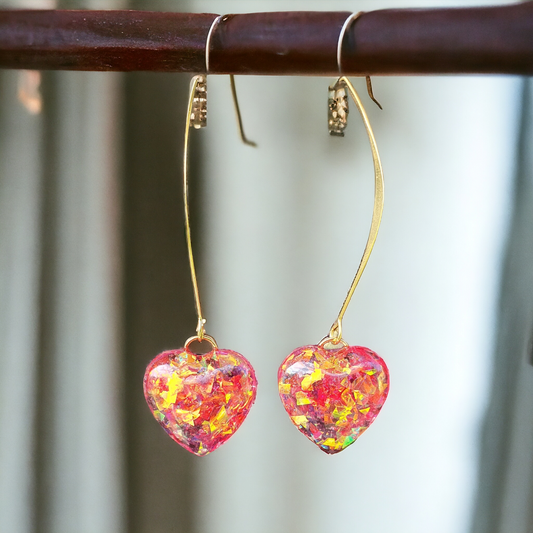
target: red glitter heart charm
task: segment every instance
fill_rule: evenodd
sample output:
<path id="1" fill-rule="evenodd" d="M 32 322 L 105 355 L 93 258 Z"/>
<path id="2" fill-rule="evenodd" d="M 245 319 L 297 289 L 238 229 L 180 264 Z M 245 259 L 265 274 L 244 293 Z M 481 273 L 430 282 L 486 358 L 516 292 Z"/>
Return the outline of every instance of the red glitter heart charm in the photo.
<path id="1" fill-rule="evenodd" d="M 278 370 L 278 383 L 281 400 L 292 421 L 303 434 L 328 454 L 338 453 L 354 442 L 369 426 L 377 416 L 387 397 L 389 386 L 389 374 L 386 364 L 377 354 L 365 347 L 343 345 L 338 349 L 327 349 L 319 345 L 313 345 L 301 347 L 292 352 L 284 361 Z"/>
<path id="2" fill-rule="evenodd" d="M 256 398 L 257 380 L 252 366 L 242 355 L 230 350 L 222 350 L 215 347 L 208 353 L 199 356 L 185 348 L 164 352 L 155 357 L 147 367 L 144 378 L 144 392 L 146 400 L 155 418 L 172 439 L 189 451 L 199 456 L 205 455 L 215 450 L 232 436 L 243 422 Z"/>

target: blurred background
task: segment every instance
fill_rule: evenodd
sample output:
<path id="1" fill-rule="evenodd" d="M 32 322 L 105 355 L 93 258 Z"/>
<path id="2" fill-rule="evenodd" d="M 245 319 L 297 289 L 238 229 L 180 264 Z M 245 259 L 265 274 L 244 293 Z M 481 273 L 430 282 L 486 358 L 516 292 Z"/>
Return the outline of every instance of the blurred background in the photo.
<path id="1" fill-rule="evenodd" d="M 327 78 L 238 77 L 237 84 L 246 132 L 260 146 L 255 150 L 239 142 L 228 77 L 210 76 L 208 129 L 193 133 L 191 188 L 193 236 L 209 330 L 221 346 L 243 353 L 257 370 L 258 399 L 242 427 L 228 443 L 207 458 L 196 458 L 171 441 L 150 414 L 142 394 L 143 369 L 159 351 L 180 347 L 195 330 L 196 320 L 185 246 L 180 180 L 184 123 L 190 75 L 176 74 L 1 71 L 0 76 L 0 533 L 313 533 L 346 530 L 369 533 L 525 533 L 533 531 L 533 209 L 533 92 L 530 80 L 497 76 L 373 78 L 374 91 L 384 108 L 382 112 L 367 98 L 364 80 L 354 80 L 369 113 L 382 158 L 386 187 L 385 211 L 377 244 L 344 322 L 344 338 L 351 344 L 368 346 L 385 358 L 391 373 L 390 397 L 372 428 L 342 455 L 325 456 L 293 427 L 278 398 L 276 374 L 280 362 L 297 346 L 319 342 L 335 318 L 363 252 L 372 213 L 373 177 L 369 143 L 354 106 L 345 139 L 328 137 L 327 123 Z M 392 7 L 433 7 L 496 4 L 488 1 L 310 0 L 101 0 L 97 1 L 3 0 L 1 7 L 140 9 L 222 13 L 285 10 L 368 10 Z"/>

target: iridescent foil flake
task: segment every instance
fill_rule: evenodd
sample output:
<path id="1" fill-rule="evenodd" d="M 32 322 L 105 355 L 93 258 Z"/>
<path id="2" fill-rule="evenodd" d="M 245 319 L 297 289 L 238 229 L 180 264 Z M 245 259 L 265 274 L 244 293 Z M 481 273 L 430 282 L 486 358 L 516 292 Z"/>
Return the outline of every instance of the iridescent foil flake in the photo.
<path id="1" fill-rule="evenodd" d="M 369 426 L 375 419 L 386 400 L 389 388 L 389 376 L 387 366 L 377 354 L 367 348 L 356 346 L 343 346 L 339 349 L 329 350 L 317 344 L 298 348 L 287 357 L 280 367 L 278 373 L 278 383 L 281 400 L 292 421 L 303 434 L 328 454 L 338 453 L 354 442 Z"/>
<path id="2" fill-rule="evenodd" d="M 230 438 L 242 424 L 256 398 L 257 381 L 252 366 L 242 355 L 230 350 L 214 349 L 206 354 L 198 355 L 182 347 L 182 349 L 163 352 L 151 361 L 146 370 L 144 378 L 144 391 L 146 400 L 155 418 L 172 439 L 189 451 L 199 456 L 205 455 L 213 451 Z"/>

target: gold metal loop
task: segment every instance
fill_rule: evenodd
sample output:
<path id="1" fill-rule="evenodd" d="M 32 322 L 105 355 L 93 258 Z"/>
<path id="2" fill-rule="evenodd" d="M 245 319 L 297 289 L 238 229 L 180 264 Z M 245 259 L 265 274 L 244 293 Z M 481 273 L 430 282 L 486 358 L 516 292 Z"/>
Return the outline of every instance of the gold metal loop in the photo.
<path id="1" fill-rule="evenodd" d="M 201 339 L 198 335 L 190 337 L 186 341 L 184 347 L 187 351 L 190 345 L 190 344 L 196 341 L 200 342 L 206 341 L 210 343 L 213 349 L 218 349 L 218 346 L 215 340 L 212 336 L 206 334 Z"/>
<path id="2" fill-rule="evenodd" d="M 340 348 L 339 344 L 340 345 L 344 347 L 349 347 L 348 343 L 341 338 L 339 339 L 333 339 L 329 336 L 326 336 L 320 341 L 318 345 L 323 348 L 329 350 L 336 350 Z M 329 348 L 328 345 L 332 345 Z"/>
<path id="3" fill-rule="evenodd" d="M 374 246 L 378 233 L 383 211 L 384 201 L 384 185 L 383 172 L 378 150 L 374 135 L 367 115 L 359 96 L 352 84 L 347 78 L 343 76 L 337 82 L 336 86 L 340 84 L 348 88 L 348 90 L 356 106 L 360 113 L 369 139 L 374 167 L 375 184 L 374 197 L 374 206 L 369 234 L 362 258 L 346 297 L 336 320 L 331 327 L 329 336 L 325 338 L 334 344 L 342 342 L 342 320 L 365 268 Z"/>

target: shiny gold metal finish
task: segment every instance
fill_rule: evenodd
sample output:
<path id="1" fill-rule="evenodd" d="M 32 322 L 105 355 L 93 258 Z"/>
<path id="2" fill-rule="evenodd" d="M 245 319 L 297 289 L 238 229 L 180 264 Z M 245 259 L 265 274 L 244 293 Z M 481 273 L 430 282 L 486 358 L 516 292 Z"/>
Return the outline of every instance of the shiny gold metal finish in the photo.
<path id="1" fill-rule="evenodd" d="M 384 203 L 384 183 L 382 167 L 376 142 L 368 117 L 359 96 L 352 84 L 347 78 L 343 76 L 338 80 L 336 85 L 342 85 L 347 88 L 356 106 L 360 113 L 369 139 L 374 167 L 375 185 L 373 212 L 369 234 L 362 258 L 351 285 L 337 318 L 330 330 L 329 335 L 320 343 L 330 343 L 337 344 L 342 341 L 342 320 L 365 268 L 371 253 L 377 237 L 382 216 Z"/>
<path id="2" fill-rule="evenodd" d="M 205 332 L 205 327 L 206 319 L 203 317 L 196 271 L 192 247 L 190 223 L 190 216 L 188 190 L 188 174 L 189 140 L 191 127 L 197 129 L 205 127 L 207 123 L 207 84 L 205 75 L 199 75 L 192 78 L 191 82 L 184 139 L 183 180 L 183 197 L 185 216 L 185 221 L 186 239 L 196 308 L 198 320 L 196 332 L 199 340 L 211 338 Z M 231 76 L 232 92 L 236 110 L 241 138 L 245 144 L 252 146 L 257 146 L 253 142 L 248 140 L 243 132 L 242 121 L 233 76 Z"/>
<path id="3" fill-rule="evenodd" d="M 188 254 L 196 308 L 198 318 L 197 333 L 199 341 L 203 340 L 205 336 L 205 325 L 206 321 L 202 314 L 201 304 L 191 239 L 190 218 L 188 195 L 188 167 L 189 145 L 189 137 L 190 129 L 194 124 L 193 110 L 197 94 L 198 87 L 205 86 L 205 76 L 194 76 L 191 81 L 184 140 L 183 177 L 183 196 L 185 216 L 185 225 Z M 201 125 L 201 120 L 196 122 Z"/>
<path id="4" fill-rule="evenodd" d="M 328 335 L 321 340 L 318 345 L 327 350 L 331 349 L 335 350 L 339 349 L 341 344 L 344 347 L 349 347 L 348 343 L 341 338 L 332 338 Z"/>
<path id="5" fill-rule="evenodd" d="M 187 339 L 183 348 L 188 349 L 189 345 L 196 341 L 200 342 L 206 341 L 210 343 L 213 349 L 217 349 L 219 347 L 218 346 L 215 340 L 212 336 L 205 334 L 201 337 L 201 339 L 199 335 L 193 336 Z"/>

